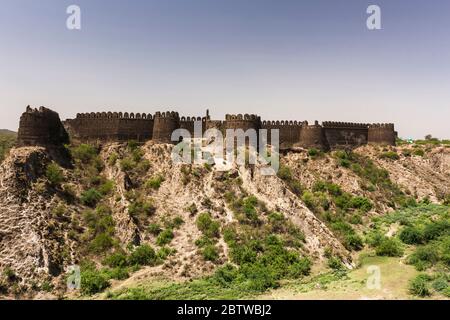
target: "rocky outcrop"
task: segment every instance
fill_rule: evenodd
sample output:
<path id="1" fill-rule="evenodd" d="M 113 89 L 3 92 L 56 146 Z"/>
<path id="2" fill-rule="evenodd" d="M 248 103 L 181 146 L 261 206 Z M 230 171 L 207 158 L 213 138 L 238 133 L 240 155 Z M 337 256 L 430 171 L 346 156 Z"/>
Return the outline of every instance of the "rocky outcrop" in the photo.
<path id="1" fill-rule="evenodd" d="M 45 167 L 50 160 L 44 148 L 36 147 L 12 149 L 10 156 L 0 165 L 0 270 L 10 270 L 14 275 L 15 282 L 19 288 L 28 289 L 32 286 L 38 286 L 44 282 L 60 276 L 66 266 L 71 263 L 70 254 L 71 243 L 67 236 L 68 229 L 64 229 L 60 221 L 51 215 L 57 204 L 56 200 L 51 194 L 47 192 L 44 185 L 36 186 L 45 171 Z"/>

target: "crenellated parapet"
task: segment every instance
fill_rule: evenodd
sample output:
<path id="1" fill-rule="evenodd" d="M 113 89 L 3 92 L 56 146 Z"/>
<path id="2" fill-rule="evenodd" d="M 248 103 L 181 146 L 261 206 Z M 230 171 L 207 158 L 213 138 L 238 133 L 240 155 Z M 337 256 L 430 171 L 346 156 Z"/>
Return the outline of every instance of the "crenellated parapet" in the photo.
<path id="1" fill-rule="evenodd" d="M 142 113 L 132 113 L 124 112 L 126 113 L 118 112 L 95 112 L 90 113 L 77 113 L 76 118 L 77 119 L 145 119 L 152 120 L 153 118 L 154 117 L 150 114 Z"/>
<path id="2" fill-rule="evenodd" d="M 324 128 L 340 128 L 359 129 L 367 129 L 369 125 L 369 124 L 360 123 L 342 122 L 325 121 L 321 123 Z"/>
<path id="3" fill-rule="evenodd" d="M 44 107 L 40 107 L 39 109 L 34 109 L 28 106 L 20 119 L 18 135 L 18 146 L 33 146 L 37 145 L 44 146 L 61 145 L 69 142 L 69 137 L 59 117 L 58 113 Z"/>

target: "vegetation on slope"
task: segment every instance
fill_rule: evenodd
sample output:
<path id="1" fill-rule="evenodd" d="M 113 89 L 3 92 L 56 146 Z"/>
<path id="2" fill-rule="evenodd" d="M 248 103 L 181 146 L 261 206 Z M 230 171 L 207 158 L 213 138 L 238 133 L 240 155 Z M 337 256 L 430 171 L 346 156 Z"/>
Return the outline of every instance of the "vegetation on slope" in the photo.
<path id="1" fill-rule="evenodd" d="M 422 204 L 418 206 L 406 208 L 382 217 L 374 218 L 372 228 L 366 235 L 367 242 L 375 249 L 377 255 L 394 256 L 402 256 L 406 253 L 405 263 L 412 265 L 419 271 L 423 272 L 410 281 L 409 288 L 411 294 L 423 297 L 438 294 L 450 297 L 450 207 L 436 204 Z M 398 226 L 398 231 L 390 238 L 385 235 L 388 229 L 394 226 Z"/>
<path id="2" fill-rule="evenodd" d="M 3 161 L 9 151 L 15 144 L 17 138 L 17 134 L 14 132 L 6 130 L 0 130 L 0 163 Z"/>

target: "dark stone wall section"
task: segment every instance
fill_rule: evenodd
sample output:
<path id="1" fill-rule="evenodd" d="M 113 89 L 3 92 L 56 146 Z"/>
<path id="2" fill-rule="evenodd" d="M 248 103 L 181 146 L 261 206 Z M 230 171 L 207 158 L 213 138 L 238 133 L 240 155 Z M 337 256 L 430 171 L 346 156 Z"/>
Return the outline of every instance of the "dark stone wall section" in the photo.
<path id="1" fill-rule="evenodd" d="M 271 140 L 270 129 L 279 129 L 280 149 L 288 149 L 292 147 L 319 148 L 324 150 L 342 148 L 351 148 L 370 143 L 378 144 L 395 145 L 396 135 L 393 124 L 368 124 L 325 121 L 321 125 L 316 120 L 314 125 L 310 125 L 305 121 L 261 121 L 260 117 L 256 115 L 243 114 L 233 115 L 227 114 L 224 121 L 211 120 L 208 111 L 206 117 L 180 117 L 178 113 L 173 111 L 157 112 L 153 115 L 149 114 L 113 112 L 91 113 L 78 113 L 75 119 L 69 119 L 62 123 L 57 113 L 41 106 L 39 110 L 28 107 L 21 117 L 18 139 L 19 146 L 34 145 L 54 145 L 67 143 L 70 139 L 77 142 L 99 142 L 136 140 L 140 142 L 152 140 L 158 143 L 172 143 L 171 138 L 172 132 L 179 128 L 186 129 L 193 137 L 195 121 L 202 121 L 202 131 L 212 128 L 220 129 L 225 137 L 226 129 L 241 129 L 245 131 L 249 129 L 268 129 L 268 144 Z"/>
<path id="2" fill-rule="evenodd" d="M 64 144 L 69 142 L 69 136 L 61 122 L 58 114 L 52 110 L 42 107 L 38 109 L 33 109 L 28 106 L 20 119 L 18 134 L 18 146 L 55 146 Z"/>

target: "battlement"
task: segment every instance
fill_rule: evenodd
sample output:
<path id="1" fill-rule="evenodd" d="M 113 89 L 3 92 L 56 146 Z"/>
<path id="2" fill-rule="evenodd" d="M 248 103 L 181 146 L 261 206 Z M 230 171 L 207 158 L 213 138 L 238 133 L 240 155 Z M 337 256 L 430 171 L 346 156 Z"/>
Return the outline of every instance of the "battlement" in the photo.
<path id="1" fill-rule="evenodd" d="M 394 129 L 394 124 L 392 123 L 380 123 L 382 124 L 376 123 L 378 124 L 370 124 L 369 123 L 368 128 L 379 128 Z"/>
<path id="2" fill-rule="evenodd" d="M 133 114 L 135 113 L 130 113 L 124 112 L 126 113 L 118 112 L 95 112 L 97 113 L 91 112 L 93 113 L 77 113 L 76 118 L 77 119 L 148 119 L 150 120 L 154 118 L 151 114 L 139 113 Z"/>
<path id="3" fill-rule="evenodd" d="M 272 121 L 268 120 L 268 121 L 265 120 L 261 122 L 263 126 L 271 127 L 280 126 L 301 126 L 304 124 L 295 120 L 296 121 L 288 120 L 284 120 L 278 121 L 280 120 Z"/>
<path id="4" fill-rule="evenodd" d="M 361 123 L 341 122 L 325 121 L 321 123 L 324 128 L 354 128 L 367 129 L 369 125 L 367 124 Z"/>
<path id="5" fill-rule="evenodd" d="M 225 120 L 211 120 L 207 110 L 206 116 L 181 116 L 175 111 L 158 111 L 153 114 L 147 113 L 107 112 L 78 113 L 75 119 L 69 119 L 65 121 L 63 126 L 57 113 L 44 107 L 37 109 L 27 107 L 20 120 L 19 137 L 19 144 L 26 145 L 60 143 L 68 140 L 68 135 L 72 140 L 81 141 L 118 141 L 135 140 L 143 142 L 150 140 L 160 143 L 172 143 L 171 138 L 172 132 L 177 129 L 185 129 L 194 135 L 194 123 L 198 121 L 202 122 L 202 131 L 212 128 L 220 129 L 225 135 L 227 129 L 257 130 L 266 128 L 269 142 L 271 138 L 271 129 L 279 129 L 280 148 L 289 148 L 293 146 L 314 147 L 323 149 L 347 147 L 354 147 L 368 143 L 387 144 L 394 145 L 396 134 L 393 123 L 370 124 L 361 123 L 325 121 L 321 124 L 317 121 L 310 125 L 307 121 L 289 120 L 262 120 L 257 114 L 225 114 Z"/>
<path id="6" fill-rule="evenodd" d="M 254 114 L 246 114 L 244 115 L 240 114 L 234 115 L 230 114 L 226 114 L 225 116 L 225 120 L 228 121 L 233 121 L 237 120 L 242 121 L 260 121 L 260 117 Z"/>

